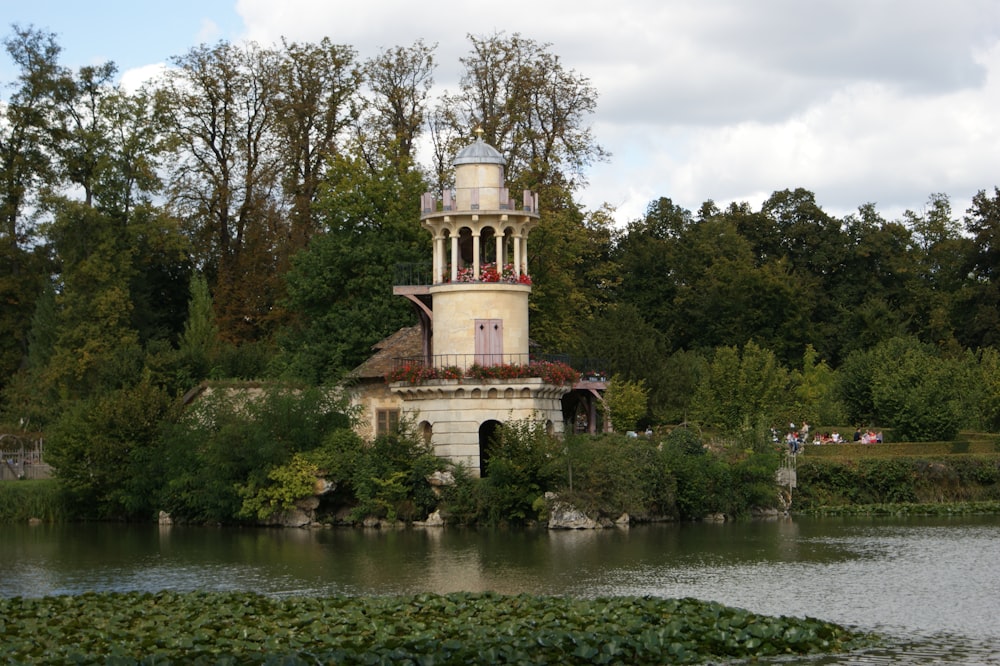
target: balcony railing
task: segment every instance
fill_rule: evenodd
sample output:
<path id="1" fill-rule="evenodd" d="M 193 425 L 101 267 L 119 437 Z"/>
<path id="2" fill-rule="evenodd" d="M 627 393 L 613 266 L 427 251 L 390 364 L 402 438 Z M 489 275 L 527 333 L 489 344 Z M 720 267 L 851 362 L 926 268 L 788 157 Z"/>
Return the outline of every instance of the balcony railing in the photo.
<path id="1" fill-rule="evenodd" d="M 512 264 L 507 264 L 498 270 L 494 263 L 484 262 L 480 268 L 480 272 L 477 276 L 471 267 L 458 268 L 456 282 L 463 283 L 490 284 L 509 284 L 532 285 L 531 277 L 524 273 L 516 273 Z M 437 284 L 434 280 L 432 267 L 431 263 L 404 263 L 395 265 L 394 272 L 394 286 L 415 286 Z M 444 283 L 452 283 L 450 266 L 446 268 Z"/>
<path id="2" fill-rule="evenodd" d="M 423 262 L 419 263 L 400 263 L 395 265 L 394 272 L 394 280 L 393 284 L 396 286 L 411 286 L 428 285 L 433 284 L 433 271 L 431 262 Z"/>
<path id="3" fill-rule="evenodd" d="M 608 377 L 601 363 L 587 359 L 578 359 L 578 364 L 572 363 L 573 358 L 568 355 L 498 354 L 442 354 L 429 357 L 398 357 L 393 359 L 393 367 L 386 377 L 389 382 L 401 381 L 416 384 L 435 379 L 514 379 L 540 377 L 548 383 L 562 384 L 583 381 L 606 381 Z"/>

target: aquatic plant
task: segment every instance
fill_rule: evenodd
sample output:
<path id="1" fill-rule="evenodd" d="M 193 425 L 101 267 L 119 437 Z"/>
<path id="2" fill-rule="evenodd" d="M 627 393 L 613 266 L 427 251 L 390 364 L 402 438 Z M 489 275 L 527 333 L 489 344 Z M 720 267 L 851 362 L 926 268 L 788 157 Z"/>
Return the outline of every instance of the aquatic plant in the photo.
<path id="1" fill-rule="evenodd" d="M 251 593 L 165 592 L 153 593 L 89 593 L 77 596 L 0 599 L 0 660 L 4 663 L 151 663 L 219 664 L 414 663 L 428 664 L 509 663 L 556 664 L 624 663 L 635 664 L 696 663 L 709 658 L 736 658 L 833 652 L 855 649 L 871 643 L 874 638 L 822 620 L 765 616 L 711 602 L 647 597 L 620 597 L 589 599 L 484 593 L 422 594 L 392 597 L 271 598 Z"/>

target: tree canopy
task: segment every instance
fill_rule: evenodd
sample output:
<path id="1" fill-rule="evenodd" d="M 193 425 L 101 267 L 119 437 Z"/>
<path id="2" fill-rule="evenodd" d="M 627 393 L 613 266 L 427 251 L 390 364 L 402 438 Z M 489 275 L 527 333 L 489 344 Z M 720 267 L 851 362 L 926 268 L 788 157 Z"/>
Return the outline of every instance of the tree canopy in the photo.
<path id="1" fill-rule="evenodd" d="M 113 395 L 177 396 L 207 377 L 275 378 L 333 384 L 367 357 L 373 344 L 416 319 L 406 300 L 392 297 L 394 266 L 430 260 L 431 241 L 419 222 L 419 193 L 451 185 L 451 158 L 477 128 L 506 158 L 508 185 L 540 192 L 542 219 L 530 238 L 532 350 L 601 359 L 607 371 L 648 390 L 646 422 L 677 422 L 695 418 L 730 429 L 785 411 L 894 424 L 915 437 L 946 436 L 959 427 L 995 426 L 992 385 L 1000 328 L 1000 188 L 980 190 L 965 214 L 953 212 L 947 194 L 931 193 L 924 208 L 889 221 L 869 202 L 841 219 L 825 212 L 816 193 L 794 186 L 773 192 L 758 208 L 745 202 L 687 210 L 663 194 L 638 218 L 618 226 L 609 207 L 588 210 L 577 200 L 591 165 L 610 157 L 592 132 L 599 94 L 586 75 L 569 67 L 549 45 L 516 33 L 470 34 L 457 88 L 435 95 L 436 46 L 417 40 L 362 59 L 352 46 L 329 41 L 200 45 L 174 57 L 167 74 L 134 91 L 119 87 L 114 62 L 66 69 L 54 34 L 15 26 L 3 43 L 18 72 L 0 109 L 0 420 L 12 424 L 29 415 L 40 426 L 78 415 L 79 404 Z M 954 396 L 950 388 L 978 386 Z"/>

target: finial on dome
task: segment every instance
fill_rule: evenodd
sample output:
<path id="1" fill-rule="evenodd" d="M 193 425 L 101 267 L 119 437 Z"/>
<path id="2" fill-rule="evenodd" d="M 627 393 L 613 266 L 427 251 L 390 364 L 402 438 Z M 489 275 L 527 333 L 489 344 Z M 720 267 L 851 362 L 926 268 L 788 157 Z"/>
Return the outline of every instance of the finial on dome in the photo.
<path id="1" fill-rule="evenodd" d="M 484 133 L 484 131 L 481 125 L 477 125 L 474 131 L 474 132 L 477 136 L 477 140 L 482 141 L 482 137 Z"/>

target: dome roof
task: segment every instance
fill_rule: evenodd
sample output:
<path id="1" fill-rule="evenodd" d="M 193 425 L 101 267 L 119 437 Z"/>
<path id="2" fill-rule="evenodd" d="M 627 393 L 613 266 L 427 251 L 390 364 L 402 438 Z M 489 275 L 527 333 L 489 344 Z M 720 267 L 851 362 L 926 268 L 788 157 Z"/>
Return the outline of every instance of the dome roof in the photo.
<path id="1" fill-rule="evenodd" d="M 482 141 L 479 137 L 475 142 L 467 146 L 458 152 L 453 162 L 454 167 L 463 164 L 497 164 L 504 165 L 505 161 L 499 151 Z"/>

